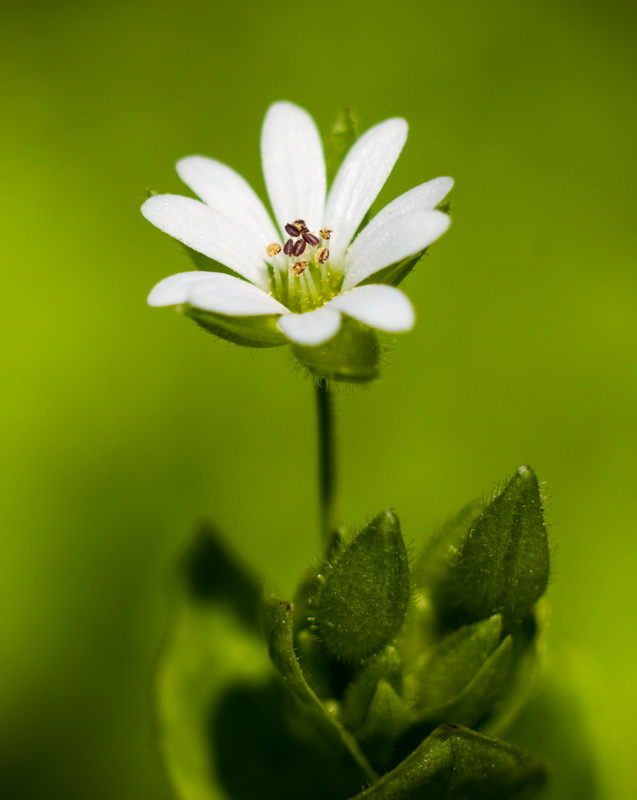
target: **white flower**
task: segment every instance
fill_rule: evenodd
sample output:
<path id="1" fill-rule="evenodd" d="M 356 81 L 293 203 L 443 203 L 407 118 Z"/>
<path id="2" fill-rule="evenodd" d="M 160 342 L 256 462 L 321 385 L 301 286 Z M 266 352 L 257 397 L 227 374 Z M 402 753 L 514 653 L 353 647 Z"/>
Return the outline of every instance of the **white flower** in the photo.
<path id="1" fill-rule="evenodd" d="M 177 163 L 178 175 L 202 201 L 175 195 L 155 195 L 145 202 L 141 211 L 151 223 L 191 248 L 228 267 L 240 277 L 214 272 L 194 271 L 172 275 L 155 286 L 147 299 L 151 307 L 187 304 L 201 310 L 231 317 L 277 316 L 279 329 L 289 341 L 308 346 L 323 344 L 339 331 L 342 313 L 379 330 L 395 333 L 409 330 L 414 324 L 413 306 L 404 294 L 392 285 L 361 283 L 382 269 L 422 251 L 449 228 L 449 216 L 435 209 L 454 184 L 450 177 L 436 178 L 403 194 L 378 213 L 357 236 L 357 230 L 388 177 L 407 139 L 407 123 L 401 118 L 388 119 L 370 129 L 353 144 L 327 193 L 325 163 L 320 135 L 312 118 L 301 108 L 285 101 L 270 106 L 262 127 L 261 148 L 264 176 L 276 224 L 256 194 L 238 173 L 218 161 L 201 156 L 188 156 Z"/>

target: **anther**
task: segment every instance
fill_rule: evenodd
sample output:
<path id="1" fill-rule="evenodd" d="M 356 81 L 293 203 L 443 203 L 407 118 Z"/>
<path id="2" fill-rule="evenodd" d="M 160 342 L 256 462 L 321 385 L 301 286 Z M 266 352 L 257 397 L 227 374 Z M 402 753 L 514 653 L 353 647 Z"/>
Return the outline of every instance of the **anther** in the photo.
<path id="1" fill-rule="evenodd" d="M 302 238 L 311 246 L 317 246 L 320 242 L 319 238 L 313 234 L 309 232 L 304 231 L 302 234 Z"/>
<path id="2" fill-rule="evenodd" d="M 269 257 L 273 257 L 277 255 L 281 252 L 282 248 L 280 244 L 276 243 L 272 243 L 266 247 L 266 253 Z"/>
<path id="3" fill-rule="evenodd" d="M 315 257 L 318 264 L 322 265 L 326 263 L 329 257 L 329 249 L 322 247 L 316 253 Z"/>
<path id="4" fill-rule="evenodd" d="M 298 219 L 294 221 L 294 225 L 298 228 L 300 233 L 306 232 L 308 230 L 305 221 L 301 219 Z"/>
<path id="5" fill-rule="evenodd" d="M 308 261 L 301 261 L 294 263 L 291 267 L 292 272 L 297 276 L 301 275 L 304 272 L 308 265 Z"/>
<path id="6" fill-rule="evenodd" d="M 324 228 L 320 230 L 320 236 L 325 240 L 329 240 L 331 237 L 332 229 Z"/>
<path id="7" fill-rule="evenodd" d="M 283 250 L 285 255 L 289 255 L 288 256 L 292 255 L 293 250 L 295 244 L 292 239 L 288 239 L 285 245 Z"/>
<path id="8" fill-rule="evenodd" d="M 289 223 L 285 225 L 285 230 L 289 235 L 293 237 L 298 237 L 301 233 L 301 229 L 295 224 Z"/>
<path id="9" fill-rule="evenodd" d="M 306 247 L 306 243 L 303 239 L 299 239 L 299 240 L 295 242 L 293 246 L 292 251 L 293 256 L 297 257 L 301 255 L 304 251 Z"/>

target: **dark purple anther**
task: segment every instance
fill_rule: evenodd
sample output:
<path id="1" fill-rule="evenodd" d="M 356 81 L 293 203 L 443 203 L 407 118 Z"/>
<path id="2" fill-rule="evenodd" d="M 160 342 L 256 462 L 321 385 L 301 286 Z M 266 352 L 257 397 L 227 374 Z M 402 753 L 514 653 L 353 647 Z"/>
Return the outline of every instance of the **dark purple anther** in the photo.
<path id="1" fill-rule="evenodd" d="M 303 232 L 302 235 L 303 239 L 311 246 L 318 246 L 320 239 L 313 234 L 308 232 Z"/>
<path id="2" fill-rule="evenodd" d="M 307 229 L 305 221 L 301 219 L 296 219 L 298 220 L 294 220 L 294 225 L 298 228 L 300 233 L 301 233 L 308 230 Z"/>
<path id="3" fill-rule="evenodd" d="M 301 232 L 297 226 L 291 223 L 285 225 L 285 230 L 290 236 L 294 237 L 298 237 Z"/>
<path id="4" fill-rule="evenodd" d="M 293 250 L 293 255 L 296 257 L 300 256 L 304 251 L 306 247 L 306 243 L 303 239 L 299 239 L 298 241 L 294 243 Z"/>
<path id="5" fill-rule="evenodd" d="M 294 243 L 292 239 L 288 239 L 284 247 L 284 253 L 289 256 L 292 255 L 294 247 Z"/>

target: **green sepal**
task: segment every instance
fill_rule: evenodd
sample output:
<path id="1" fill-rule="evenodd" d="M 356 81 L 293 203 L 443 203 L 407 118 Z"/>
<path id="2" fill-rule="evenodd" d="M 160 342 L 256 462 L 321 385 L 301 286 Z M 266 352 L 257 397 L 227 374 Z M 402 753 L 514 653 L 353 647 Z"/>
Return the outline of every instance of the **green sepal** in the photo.
<path id="1" fill-rule="evenodd" d="M 450 571 L 443 598 L 446 605 L 453 607 L 468 620 L 485 618 L 500 612 L 507 622 L 517 623 L 531 613 L 533 606 L 546 589 L 549 573 L 549 552 L 538 481 L 533 471 L 528 466 L 522 466 L 499 494 L 484 509 L 471 525 L 465 535 L 456 560 Z"/>
<path id="2" fill-rule="evenodd" d="M 348 663 L 356 664 L 378 652 L 391 643 L 402 627 L 410 598 L 410 583 L 408 559 L 398 519 L 388 508 L 371 521 L 328 565 L 312 602 L 314 621 L 318 635 L 328 651 L 337 658 Z"/>
<path id="3" fill-rule="evenodd" d="M 499 643 L 502 631 L 502 621 L 500 616 L 495 616 L 461 628 L 442 639 L 432 650 L 421 657 L 421 664 L 417 664 L 409 678 L 409 682 L 417 704 L 422 708 L 433 707 L 444 704 L 457 696 L 475 677 Z"/>
<path id="4" fill-rule="evenodd" d="M 410 710 L 392 685 L 386 679 L 381 679 L 377 685 L 367 714 L 363 723 L 356 731 L 356 737 L 373 764 L 380 769 L 387 766 L 393 753 L 396 742 L 404 731 L 412 724 L 413 718 Z"/>
<path id="5" fill-rule="evenodd" d="M 335 765 L 350 779 L 373 781 L 378 777 L 353 737 L 340 723 L 335 713 L 330 713 L 308 684 L 298 662 L 293 643 L 294 607 L 292 603 L 280 601 L 272 597 L 265 599 L 264 620 L 270 658 L 281 677 L 287 691 L 297 706 L 303 710 L 311 724 L 313 734 L 318 737 L 332 768 L 336 769 Z"/>
<path id="6" fill-rule="evenodd" d="M 321 345 L 310 347 L 292 344 L 292 352 L 298 360 L 311 374 L 320 379 L 358 383 L 370 382 L 379 376 L 380 348 L 375 330 L 343 315 L 340 329 L 336 335 Z"/>
<path id="7" fill-rule="evenodd" d="M 398 286 L 407 276 L 426 253 L 426 249 L 414 255 L 386 267 L 372 274 L 358 284 L 360 285 L 375 284 L 384 284 L 394 286 Z"/>
<path id="8" fill-rule="evenodd" d="M 382 776 L 378 782 L 356 796 L 353 800 L 462 800 L 520 800 L 533 797 L 546 783 L 546 769 L 538 758 L 511 744 L 488 737 L 454 724 L 444 724 L 435 730 L 404 760 L 394 769 Z"/>
<path id="9" fill-rule="evenodd" d="M 402 692 L 403 680 L 401 659 L 395 647 L 389 646 L 377 654 L 365 664 L 348 686 L 342 704 L 342 718 L 349 729 L 355 730 L 361 726 L 367 715 L 379 682 L 382 680 L 386 682 L 398 693 Z"/>
<path id="10" fill-rule="evenodd" d="M 360 124 L 357 113 L 349 106 L 344 106 L 339 112 L 330 133 L 325 138 L 324 147 L 327 173 L 329 181 L 333 180 L 339 168 L 347 153 L 358 137 L 360 129 Z"/>
<path id="11" fill-rule="evenodd" d="M 184 315 L 192 319 L 208 332 L 239 345 L 260 348 L 272 347 L 287 344 L 288 341 L 276 326 L 279 315 L 246 316 L 242 317 L 225 315 L 202 310 L 184 303 L 178 310 Z"/>

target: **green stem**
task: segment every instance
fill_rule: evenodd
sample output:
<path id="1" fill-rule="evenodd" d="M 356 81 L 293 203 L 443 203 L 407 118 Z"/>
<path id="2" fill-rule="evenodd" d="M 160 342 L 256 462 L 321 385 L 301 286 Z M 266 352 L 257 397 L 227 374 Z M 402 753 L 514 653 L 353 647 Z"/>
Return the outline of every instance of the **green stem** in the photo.
<path id="1" fill-rule="evenodd" d="M 325 380 L 320 380 L 316 385 L 318 440 L 319 472 L 319 497 L 322 539 L 327 553 L 332 545 L 337 526 L 336 491 L 336 456 L 334 440 L 334 400 Z"/>

